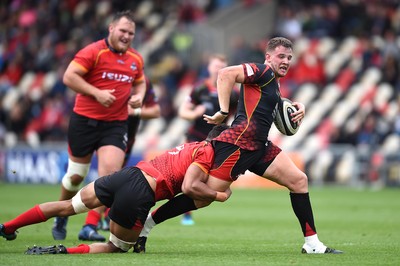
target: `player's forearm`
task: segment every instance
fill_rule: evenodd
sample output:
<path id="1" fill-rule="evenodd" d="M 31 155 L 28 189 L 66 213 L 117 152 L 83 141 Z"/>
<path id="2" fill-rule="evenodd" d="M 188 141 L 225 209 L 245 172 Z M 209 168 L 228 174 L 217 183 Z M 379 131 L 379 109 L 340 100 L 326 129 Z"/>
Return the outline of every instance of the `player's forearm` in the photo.
<path id="1" fill-rule="evenodd" d="M 99 90 L 98 88 L 85 81 L 81 76 L 75 73 L 70 73 L 66 72 L 63 78 L 63 81 L 66 86 L 76 92 L 79 93 L 90 96 L 95 97 L 96 92 Z"/>
<path id="2" fill-rule="evenodd" d="M 133 94 L 139 97 L 140 97 L 140 98 L 143 103 L 144 96 L 145 98 L 146 88 L 146 84 L 143 80 L 143 82 L 140 82 L 133 85 Z"/>
<path id="3" fill-rule="evenodd" d="M 229 197 L 229 196 L 226 192 L 222 192 L 216 191 L 212 189 L 206 184 L 200 181 L 192 183 L 191 186 L 188 186 L 183 188 L 183 193 L 195 200 L 204 201 L 211 203 L 213 201 L 217 201 L 222 202 L 226 201 Z"/>
<path id="4" fill-rule="evenodd" d="M 152 119 L 157 118 L 161 116 L 161 109 L 159 105 L 157 104 L 156 104 L 152 106 L 143 106 L 141 109 L 141 113 L 140 117 L 143 119 Z"/>
<path id="5" fill-rule="evenodd" d="M 191 121 L 195 120 L 197 118 L 203 114 L 198 114 L 196 111 L 195 106 L 190 103 L 184 102 L 180 107 L 178 111 L 178 114 L 180 118 Z"/>

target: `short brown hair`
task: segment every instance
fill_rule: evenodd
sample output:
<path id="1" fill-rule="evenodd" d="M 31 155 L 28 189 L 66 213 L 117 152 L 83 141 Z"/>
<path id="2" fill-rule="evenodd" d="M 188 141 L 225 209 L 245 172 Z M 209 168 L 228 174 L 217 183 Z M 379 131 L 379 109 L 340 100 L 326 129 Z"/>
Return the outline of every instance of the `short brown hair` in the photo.
<path id="1" fill-rule="evenodd" d="M 215 138 L 219 136 L 223 131 L 229 128 L 230 127 L 226 124 L 218 124 L 220 125 L 216 125 L 210 130 L 206 139 L 206 141 L 210 141 Z"/>
<path id="2" fill-rule="evenodd" d="M 276 47 L 281 46 L 285 46 L 283 47 L 292 49 L 293 48 L 293 44 L 290 40 L 283 37 L 277 37 L 270 39 L 267 45 L 266 52 L 272 51 L 275 50 Z"/>
<path id="3" fill-rule="evenodd" d="M 131 11 L 129 10 L 124 10 L 126 11 L 121 11 L 116 13 L 113 18 L 112 21 L 113 22 L 119 21 L 120 19 L 124 17 L 130 21 L 134 23 L 135 23 L 133 15 Z"/>

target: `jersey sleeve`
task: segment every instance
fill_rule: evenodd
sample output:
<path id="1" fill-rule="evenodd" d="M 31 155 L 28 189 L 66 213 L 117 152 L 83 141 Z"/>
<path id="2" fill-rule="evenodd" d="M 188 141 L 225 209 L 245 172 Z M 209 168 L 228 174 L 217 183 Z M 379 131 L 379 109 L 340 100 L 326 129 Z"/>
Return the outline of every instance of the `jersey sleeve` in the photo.
<path id="1" fill-rule="evenodd" d="M 87 72 L 91 69 L 92 69 L 95 64 L 97 53 L 98 55 L 98 50 L 96 49 L 94 44 L 85 47 L 76 53 L 75 58 L 74 56 L 73 62 L 78 65 Z"/>
<path id="2" fill-rule="evenodd" d="M 137 83 L 141 82 L 145 79 L 144 68 L 144 62 L 143 58 L 138 52 L 134 51 L 132 53 L 136 59 L 138 73 L 133 83 L 133 85 L 137 84 Z"/>
<path id="3" fill-rule="evenodd" d="M 262 86 L 266 84 L 270 81 L 275 78 L 275 76 L 271 68 L 268 66 L 264 64 L 252 63 L 245 63 L 243 64 L 242 64 L 244 71 L 245 77 L 244 84 L 256 84 Z"/>
<path id="4" fill-rule="evenodd" d="M 158 104 L 158 99 L 155 93 L 154 88 L 152 84 L 148 78 L 146 78 L 146 91 L 145 96 L 143 101 L 143 105 L 149 107 L 153 106 L 157 104 Z"/>
<path id="5" fill-rule="evenodd" d="M 208 145 L 199 148 L 196 153 L 195 156 L 193 163 L 194 164 L 200 167 L 202 170 L 203 171 L 208 174 L 211 168 L 214 161 L 214 151 L 211 145 L 210 144 L 206 144 Z"/>

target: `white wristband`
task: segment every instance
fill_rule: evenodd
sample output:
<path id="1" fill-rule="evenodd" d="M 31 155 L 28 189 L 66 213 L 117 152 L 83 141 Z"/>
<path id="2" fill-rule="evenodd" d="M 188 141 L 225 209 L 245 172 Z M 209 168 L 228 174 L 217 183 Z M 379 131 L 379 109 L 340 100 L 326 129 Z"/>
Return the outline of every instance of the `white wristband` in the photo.
<path id="1" fill-rule="evenodd" d="M 133 114 L 135 116 L 140 117 L 141 113 L 141 108 L 135 108 Z"/>

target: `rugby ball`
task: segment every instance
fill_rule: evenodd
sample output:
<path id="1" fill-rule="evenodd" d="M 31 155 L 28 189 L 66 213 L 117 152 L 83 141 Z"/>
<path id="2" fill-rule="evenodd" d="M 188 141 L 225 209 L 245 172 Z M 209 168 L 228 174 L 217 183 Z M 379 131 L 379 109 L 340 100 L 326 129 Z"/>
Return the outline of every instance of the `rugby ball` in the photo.
<path id="1" fill-rule="evenodd" d="M 296 107 L 292 105 L 292 102 L 288 99 L 284 98 L 283 97 L 281 102 L 278 106 L 276 114 L 274 121 L 274 123 L 278 130 L 283 134 L 287 136 L 291 136 L 293 135 L 298 131 L 299 127 L 298 123 L 292 122 L 291 119 L 291 114 L 296 111 L 298 111 Z"/>

